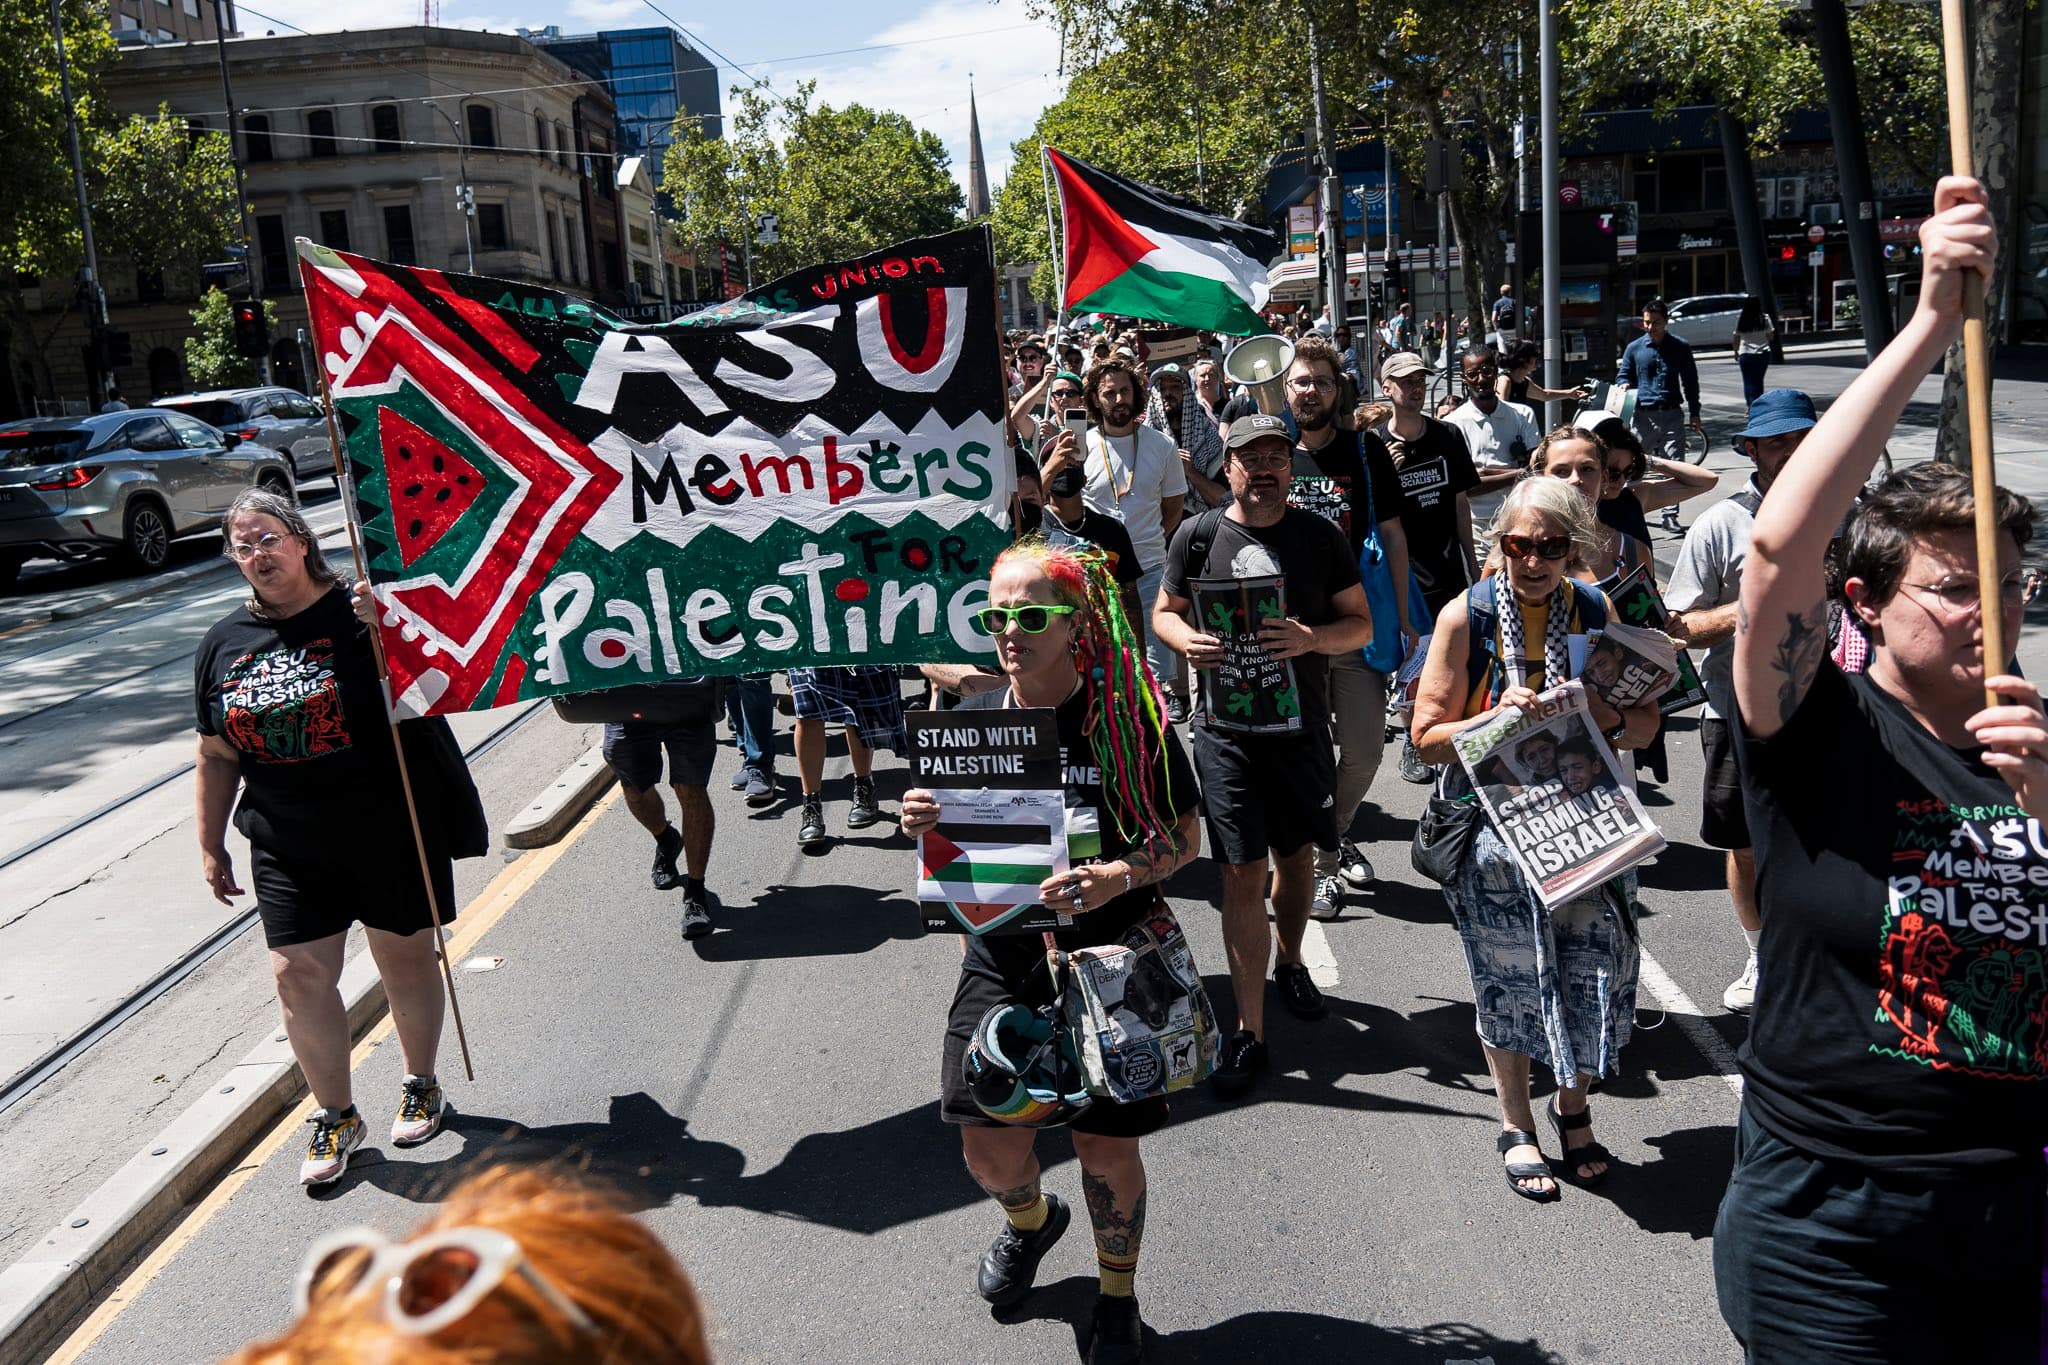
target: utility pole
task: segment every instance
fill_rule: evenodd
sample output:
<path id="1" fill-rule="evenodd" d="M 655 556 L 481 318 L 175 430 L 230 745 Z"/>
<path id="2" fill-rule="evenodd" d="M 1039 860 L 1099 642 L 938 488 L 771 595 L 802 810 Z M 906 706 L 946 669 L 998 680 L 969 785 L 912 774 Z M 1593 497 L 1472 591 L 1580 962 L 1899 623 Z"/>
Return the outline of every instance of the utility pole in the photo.
<path id="1" fill-rule="evenodd" d="M 1552 0 L 1544 0 L 1540 7 L 1539 34 L 1539 75 L 1542 217 L 1542 303 L 1544 387 L 1562 389 L 1561 225 L 1559 215 L 1560 157 L 1558 120 L 1559 62 L 1556 12 Z M 1544 429 L 1552 429 L 1562 420 L 1560 405 L 1554 401 L 1546 404 Z"/>
<path id="2" fill-rule="evenodd" d="M 240 114 L 232 92 L 229 60 L 225 42 L 230 28 L 227 0 L 215 0 L 216 38 L 231 163 L 234 172 L 238 211 L 244 250 L 243 259 L 252 301 L 257 305 L 257 317 L 263 323 L 262 334 L 268 338 L 268 311 L 264 305 L 261 254 L 252 233 L 243 162 Z M 257 358 L 258 380 L 266 385 L 272 382 L 272 368 L 267 345 L 264 354 Z"/>
<path id="3" fill-rule="evenodd" d="M 70 156 L 85 259 L 79 283 L 87 309 L 90 392 L 88 411 L 95 411 L 107 398 L 108 375 L 103 371 L 103 336 L 107 322 L 105 295 L 99 272 L 75 104 L 71 92 L 60 0 L 51 0 L 51 12 L 62 103 L 66 115 L 68 151 Z"/>
<path id="4" fill-rule="evenodd" d="M 463 222 L 467 273 L 475 275 L 476 267 L 472 223 L 475 211 L 473 189 L 468 179 L 466 167 L 466 137 L 461 123 L 450 115 L 432 98 L 421 101 L 450 124 L 456 138 L 459 183 L 456 194 L 456 205 Z"/>
<path id="5" fill-rule="evenodd" d="M 1524 240 L 1523 223 L 1528 201 L 1528 177 L 1526 99 L 1526 31 L 1515 42 L 1515 121 L 1514 148 L 1516 164 L 1516 182 L 1514 212 L 1512 216 L 1514 257 L 1510 272 L 1510 287 L 1515 310 L 1513 329 L 1518 337 L 1522 331 L 1529 243 Z"/>
<path id="6" fill-rule="evenodd" d="M 1342 223 L 1341 185 L 1334 163 L 1334 149 L 1329 135 L 1319 39 L 1313 9 L 1305 9 L 1308 42 L 1319 197 L 1322 210 L 1321 232 L 1324 282 L 1333 327 L 1344 324 L 1348 308 L 1346 298 L 1346 254 Z"/>

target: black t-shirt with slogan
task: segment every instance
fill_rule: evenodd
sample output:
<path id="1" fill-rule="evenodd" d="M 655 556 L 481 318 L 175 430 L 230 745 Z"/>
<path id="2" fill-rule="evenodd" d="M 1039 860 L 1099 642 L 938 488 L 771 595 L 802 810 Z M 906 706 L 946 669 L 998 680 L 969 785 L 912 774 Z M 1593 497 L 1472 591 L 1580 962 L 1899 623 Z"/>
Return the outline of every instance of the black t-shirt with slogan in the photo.
<path id="1" fill-rule="evenodd" d="M 1119 835 L 1115 815 L 1106 805 L 1100 761 L 1084 729 L 1089 709 L 1084 688 L 1056 709 L 1060 734 L 1070 864 L 1117 862 L 1133 849 L 1135 844 Z M 1057 942 L 1066 951 L 1114 943 L 1155 905 L 1158 894 L 1154 886 L 1141 886 L 1075 918 L 1074 928 L 1056 931 Z M 1150 782 L 1158 807 L 1170 822 L 1199 805 L 1197 782 L 1179 739 L 1170 726 L 1165 728 L 1162 746 L 1151 767 Z M 1042 937 L 1038 932 L 1005 934 L 999 931 L 979 939 L 1005 977 L 1024 975 L 1046 960 Z M 1008 687 L 962 699 L 957 710 L 998 709 L 1012 703 Z"/>
<path id="2" fill-rule="evenodd" d="M 1283 576 L 1287 615 L 1312 626 L 1335 620 L 1334 597 L 1361 582 L 1357 558 L 1334 523 L 1312 513 L 1289 506 L 1277 524 L 1250 528 L 1227 515 L 1213 516 L 1214 534 L 1202 563 L 1189 564 L 1191 541 L 1197 525 L 1212 520 L 1212 513 L 1183 521 L 1169 547 L 1160 587 L 1163 594 L 1192 601 L 1192 580 L 1241 578 L 1277 574 Z M 1324 731 L 1329 716 L 1327 656 L 1311 652 L 1292 659 L 1300 693 L 1301 713 L 1318 735 Z"/>
<path id="3" fill-rule="evenodd" d="M 1397 518 L 1402 495 L 1386 446 L 1373 434 L 1338 430 L 1330 441 L 1312 451 L 1298 444 L 1295 449 L 1288 499 L 1290 506 L 1317 514 L 1336 525 L 1349 541 L 1354 563 L 1362 551 L 1368 532 L 1374 523 Z"/>
<path id="4" fill-rule="evenodd" d="M 348 592 L 338 587 L 295 616 L 273 621 L 240 608 L 210 628 L 195 654 L 195 706 L 199 733 L 224 738 L 240 754 L 243 791 L 235 816 L 236 827 L 255 844 L 288 858 L 331 858 L 406 826 L 389 726 L 366 627 L 352 612 Z"/>
<path id="5" fill-rule="evenodd" d="M 1085 506 L 1077 524 L 1070 525 L 1062 521 L 1049 503 L 1044 509 L 1036 532 L 1053 545 L 1088 544 L 1106 552 L 1113 562 L 1113 576 L 1118 585 L 1135 586 L 1141 577 L 1137 556 L 1129 534 L 1123 523 L 1107 514 Z"/>
<path id="6" fill-rule="evenodd" d="M 1407 542 L 1410 567 L 1433 615 L 1468 585 L 1466 564 L 1459 532 L 1470 520 L 1457 512 L 1456 497 L 1477 487 L 1480 481 L 1464 437 L 1458 430 L 1425 414 L 1423 431 L 1414 441 L 1404 440 L 1385 427 L 1378 430 L 1385 437 L 1400 489 L 1399 516 Z"/>
<path id="7" fill-rule="evenodd" d="M 1759 902 L 1764 924 L 1756 1005 L 1742 1056 L 1748 1103 L 1761 1126 L 1812 1155 L 1935 1181 L 2039 1160 L 2048 1136 L 2048 830 L 2020 810 L 2011 787 L 1981 761 L 1981 749 L 1955 750 L 1941 743 L 1865 674 L 1850 678 L 1827 660 L 1788 725 L 1767 741 L 1737 733 L 1759 873 Z"/>

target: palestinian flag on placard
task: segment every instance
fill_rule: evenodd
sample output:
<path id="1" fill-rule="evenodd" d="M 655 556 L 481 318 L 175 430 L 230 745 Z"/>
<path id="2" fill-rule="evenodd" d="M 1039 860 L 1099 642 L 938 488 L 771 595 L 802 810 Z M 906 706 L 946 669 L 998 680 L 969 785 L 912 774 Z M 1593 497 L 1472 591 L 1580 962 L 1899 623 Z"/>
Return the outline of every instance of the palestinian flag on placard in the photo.
<path id="1" fill-rule="evenodd" d="M 986 826 L 943 821 L 922 836 L 920 851 L 923 876 L 967 900 L 1013 903 L 1022 895 L 1024 905 L 1037 903 L 1036 887 L 1056 871 L 1050 829 L 1043 825 L 1006 824 Z"/>
<path id="2" fill-rule="evenodd" d="M 1102 312 L 1236 336 L 1263 334 L 1271 329 L 1258 311 L 1269 299 L 1268 264 L 1283 247 L 1276 233 L 1215 215 L 1186 199 L 1103 172 L 1047 146 L 1044 152 L 1057 178 L 1062 213 L 1065 273 L 1063 307 L 1070 312 Z"/>

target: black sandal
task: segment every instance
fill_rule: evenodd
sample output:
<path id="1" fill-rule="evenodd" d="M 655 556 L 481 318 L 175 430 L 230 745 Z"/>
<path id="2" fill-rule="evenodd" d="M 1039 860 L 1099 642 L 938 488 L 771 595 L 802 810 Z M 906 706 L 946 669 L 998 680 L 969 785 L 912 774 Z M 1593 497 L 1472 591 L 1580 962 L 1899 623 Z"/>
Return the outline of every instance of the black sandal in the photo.
<path id="1" fill-rule="evenodd" d="M 1552 1202 L 1561 1198 L 1561 1190 L 1555 1174 L 1544 1161 L 1535 1162 L 1505 1163 L 1504 1172 L 1509 1188 L 1516 1194 L 1533 1202 Z M 1504 1155 L 1517 1146 L 1526 1145 L 1541 1148 L 1535 1134 L 1520 1129 L 1507 1129 L 1502 1132 L 1497 1140 L 1497 1152 Z M 1531 1188 L 1517 1182 L 1545 1179 L 1552 1181 L 1549 1189 Z"/>
<path id="2" fill-rule="evenodd" d="M 1570 1131 L 1591 1128 L 1590 1108 L 1573 1115 L 1563 1115 L 1556 1109 L 1555 1097 L 1545 1108 L 1564 1150 L 1564 1162 L 1558 1173 L 1575 1184 L 1588 1188 L 1598 1185 L 1613 1169 L 1616 1161 L 1600 1142 L 1592 1141 L 1573 1148 L 1565 1135 Z M 1606 1169 L 1590 1177 L 1578 1176 L 1577 1171 L 1580 1166 L 1595 1162 L 1604 1163 Z"/>

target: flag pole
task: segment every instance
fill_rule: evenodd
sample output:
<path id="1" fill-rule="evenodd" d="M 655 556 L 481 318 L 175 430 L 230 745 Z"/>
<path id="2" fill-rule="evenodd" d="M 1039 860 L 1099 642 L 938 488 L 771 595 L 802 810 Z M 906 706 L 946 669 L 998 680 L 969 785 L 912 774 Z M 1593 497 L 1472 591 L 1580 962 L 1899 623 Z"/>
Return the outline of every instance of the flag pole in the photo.
<path id="1" fill-rule="evenodd" d="M 1995 473 L 1990 402 L 1991 371 L 1986 306 L 1986 280 L 1975 271 L 1964 275 L 1964 365 L 1974 509 L 1974 524 L 1980 588 L 1980 612 L 1986 679 L 2004 671 L 2010 658 L 2005 645 L 2001 586 L 1997 570 L 1998 546 Z M 1967 31 L 1964 0 L 1942 0 L 1944 63 L 1952 168 L 1957 177 L 1975 177 L 1966 50 Z M 1986 706 L 1999 706 L 2000 696 L 1986 687 Z"/>
<path id="2" fill-rule="evenodd" d="M 389 670 L 378 627 L 372 622 L 369 633 L 389 731 L 435 941 L 435 955 L 439 962 L 467 1081 L 474 1083 L 475 1074 L 448 955 L 445 932 L 408 766 L 391 695 Z M 337 488 L 341 498 L 356 577 L 360 582 L 368 579 L 357 512 L 340 439 L 333 398 L 324 364 L 320 360 L 317 331 L 315 338 L 316 371 L 325 410 Z M 300 257 L 302 280 L 310 305 L 313 293 L 303 252 Z"/>

